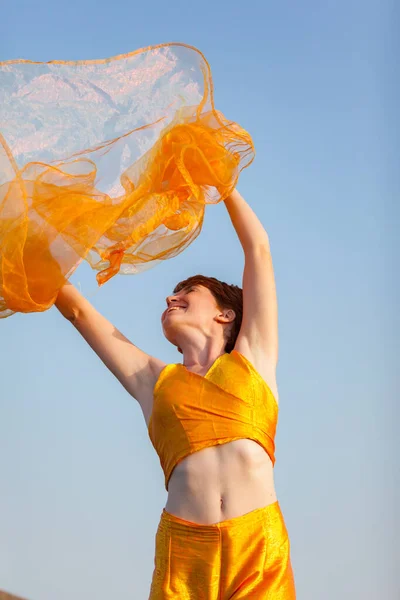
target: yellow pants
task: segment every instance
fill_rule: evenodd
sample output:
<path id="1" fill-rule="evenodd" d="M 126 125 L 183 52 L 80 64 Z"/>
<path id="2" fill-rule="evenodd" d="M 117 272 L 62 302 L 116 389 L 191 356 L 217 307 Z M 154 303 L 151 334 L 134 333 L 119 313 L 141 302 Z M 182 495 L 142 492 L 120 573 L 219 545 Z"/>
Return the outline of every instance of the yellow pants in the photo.
<path id="1" fill-rule="evenodd" d="M 277 501 L 269 506 L 258 509 L 244 515 L 211 525 L 199 525 L 179 518 L 163 510 L 156 536 L 155 563 L 149 600 L 295 600 L 296 595 L 293 574 L 290 559 L 290 542 L 279 504 Z"/>

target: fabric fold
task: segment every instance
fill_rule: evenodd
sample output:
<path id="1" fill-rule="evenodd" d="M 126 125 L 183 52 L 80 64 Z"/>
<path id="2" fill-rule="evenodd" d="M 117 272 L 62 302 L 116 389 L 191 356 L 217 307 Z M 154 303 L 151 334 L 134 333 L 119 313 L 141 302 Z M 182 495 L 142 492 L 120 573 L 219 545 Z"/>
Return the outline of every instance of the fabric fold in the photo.
<path id="1" fill-rule="evenodd" d="M 18 312 L 46 311 L 55 301 L 58 291 L 82 261 L 86 260 L 97 272 L 97 282 L 102 285 L 115 275 L 139 273 L 182 252 L 200 234 L 206 205 L 216 203 L 226 198 L 236 185 L 241 170 L 253 161 L 254 149 L 250 135 L 237 124 L 226 119 L 214 106 L 210 66 L 197 49 L 181 44 L 163 44 L 105 60 L 33 62 L 23 60 L 0 62 L 0 318 Z"/>

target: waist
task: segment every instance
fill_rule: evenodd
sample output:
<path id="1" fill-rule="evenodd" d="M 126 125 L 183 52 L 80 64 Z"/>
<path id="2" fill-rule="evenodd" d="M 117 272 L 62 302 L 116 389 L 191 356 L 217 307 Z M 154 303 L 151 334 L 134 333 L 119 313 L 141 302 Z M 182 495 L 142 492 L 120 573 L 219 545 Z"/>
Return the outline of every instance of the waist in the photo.
<path id="1" fill-rule="evenodd" d="M 262 446 L 250 439 L 240 439 L 225 444 L 204 449 L 188 456 L 177 465 L 172 473 L 168 487 L 168 498 L 165 508 L 169 513 L 186 520 L 201 524 L 210 524 L 224 520 L 234 518 L 277 501 L 274 484 L 272 461 Z"/>

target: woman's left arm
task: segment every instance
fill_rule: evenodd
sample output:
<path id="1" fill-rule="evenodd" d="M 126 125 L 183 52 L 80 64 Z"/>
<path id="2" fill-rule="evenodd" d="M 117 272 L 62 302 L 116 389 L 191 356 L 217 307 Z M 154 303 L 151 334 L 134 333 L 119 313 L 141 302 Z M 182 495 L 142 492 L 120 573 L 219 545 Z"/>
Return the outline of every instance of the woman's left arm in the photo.
<path id="1" fill-rule="evenodd" d="M 232 222 L 244 251 L 245 261 L 243 276 L 243 319 L 236 346 L 247 349 L 250 354 L 257 356 L 259 360 L 265 359 L 275 367 L 278 361 L 278 312 L 275 279 L 268 235 L 258 218 L 237 190 L 234 190 L 230 196 L 225 199 L 225 204 Z"/>

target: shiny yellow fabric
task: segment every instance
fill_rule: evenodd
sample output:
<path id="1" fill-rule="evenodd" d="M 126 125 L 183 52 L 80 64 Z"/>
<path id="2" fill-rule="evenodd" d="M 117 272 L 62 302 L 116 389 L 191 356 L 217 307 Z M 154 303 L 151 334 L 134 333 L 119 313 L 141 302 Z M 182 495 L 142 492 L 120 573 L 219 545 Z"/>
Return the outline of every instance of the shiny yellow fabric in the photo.
<path id="1" fill-rule="evenodd" d="M 163 369 L 154 389 L 153 411 L 149 421 L 149 437 L 159 457 L 165 477 L 165 486 L 167 490 L 170 477 L 175 466 L 188 455 L 205 448 L 244 438 L 254 440 L 264 448 L 274 464 L 275 460 L 275 446 L 274 441 L 278 417 L 278 406 L 270 389 L 251 363 L 238 351 L 234 350 L 219 357 L 204 377 L 190 371 L 181 364 L 170 364 Z"/>
<path id="2" fill-rule="evenodd" d="M 279 504 L 275 503 L 238 517 L 210 525 L 200 525 L 186 521 L 163 510 L 156 536 L 155 562 L 149 600 L 295 600 L 296 596 L 294 579 L 290 557 L 290 542 Z"/>
<path id="3" fill-rule="evenodd" d="M 59 289 L 84 258 L 96 270 L 98 283 L 102 285 L 117 273 L 130 274 L 138 273 L 180 253 L 196 238 L 202 227 L 205 205 L 218 202 L 227 197 L 237 183 L 240 171 L 253 160 L 254 150 L 250 134 L 215 110 L 210 67 L 202 54 L 195 48 L 182 44 L 165 44 L 102 60 L 33 62 L 24 60 L 0 61 L 0 318 L 18 312 L 46 311 L 54 302 Z"/>

